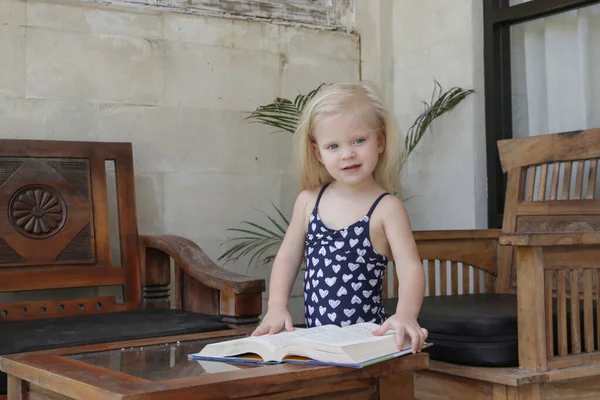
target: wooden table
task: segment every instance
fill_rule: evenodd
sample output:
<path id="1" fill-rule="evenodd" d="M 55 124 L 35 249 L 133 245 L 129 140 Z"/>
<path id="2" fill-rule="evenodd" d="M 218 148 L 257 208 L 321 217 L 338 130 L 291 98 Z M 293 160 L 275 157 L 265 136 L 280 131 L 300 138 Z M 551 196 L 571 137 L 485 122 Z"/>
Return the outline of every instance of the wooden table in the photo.
<path id="1" fill-rule="evenodd" d="M 429 356 L 423 353 L 401 357 L 361 369 L 294 365 L 238 366 L 216 362 L 188 361 L 187 355 L 198 351 L 208 343 L 250 334 L 251 330 L 247 328 L 227 331 L 95 345 L 9 355 L 0 358 L 0 369 L 8 374 L 8 400 L 77 399 L 179 399 L 289 399 L 334 398 L 355 400 L 362 399 L 414 399 L 413 372 L 429 367 Z"/>

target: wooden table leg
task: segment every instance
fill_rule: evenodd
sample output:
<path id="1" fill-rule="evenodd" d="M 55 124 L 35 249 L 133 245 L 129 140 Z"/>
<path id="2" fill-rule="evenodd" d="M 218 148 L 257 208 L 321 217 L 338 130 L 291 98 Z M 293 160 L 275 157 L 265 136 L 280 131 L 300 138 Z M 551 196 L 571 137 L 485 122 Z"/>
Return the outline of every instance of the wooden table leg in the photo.
<path id="1" fill-rule="evenodd" d="M 10 375 L 8 377 L 7 395 L 7 400 L 21 400 L 25 399 L 26 395 L 25 389 L 25 383 L 20 379 Z"/>
<path id="2" fill-rule="evenodd" d="M 393 400 L 395 399 L 400 400 L 414 400 L 414 372 L 408 372 L 407 373 L 384 376 L 379 378 L 379 400 Z"/>
<path id="3" fill-rule="evenodd" d="M 524 399 L 531 400 L 537 400 L 541 399 L 540 386 L 539 384 L 534 384 L 530 385 L 518 387 L 518 399 L 521 400 L 526 400 Z"/>

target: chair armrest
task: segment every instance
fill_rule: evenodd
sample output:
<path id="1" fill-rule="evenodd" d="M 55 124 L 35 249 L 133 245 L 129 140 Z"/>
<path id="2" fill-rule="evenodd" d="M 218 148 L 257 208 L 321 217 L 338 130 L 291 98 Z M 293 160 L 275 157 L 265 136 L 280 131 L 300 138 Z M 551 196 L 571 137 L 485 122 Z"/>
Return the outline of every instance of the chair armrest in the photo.
<path id="1" fill-rule="evenodd" d="M 498 239 L 501 232 L 499 229 L 486 229 L 482 230 L 444 230 L 422 231 L 414 231 L 413 234 L 416 241 L 435 240 L 456 240 L 465 239 L 469 240 L 478 239 Z"/>
<path id="2" fill-rule="evenodd" d="M 226 270 L 216 264 L 191 240 L 176 235 L 164 235 L 146 236 L 140 235 L 141 265 L 141 274 L 144 308 L 158 308 L 173 307 L 192 312 L 222 316 L 223 321 L 229 323 L 231 327 L 238 327 L 257 324 L 262 310 L 262 294 L 265 290 L 265 280 L 247 276 Z M 175 262 L 174 281 L 171 285 L 171 259 Z"/>
<path id="3" fill-rule="evenodd" d="M 265 283 L 264 279 L 258 279 L 226 270 L 213 262 L 196 243 L 186 238 L 173 235 L 156 235 L 152 236 L 140 236 L 141 246 L 146 249 L 156 249 L 162 251 L 172 258 L 178 267 L 182 269 L 185 274 L 207 286 L 214 289 L 232 291 L 237 294 L 263 292 L 265 289 Z"/>
<path id="4" fill-rule="evenodd" d="M 504 234 L 500 236 L 500 244 L 504 246 L 515 246 L 519 247 L 526 246 L 557 246 L 580 245 L 600 245 L 600 232 L 583 232 L 579 233 L 530 233 L 522 234 L 518 233 L 512 234 Z"/>
<path id="5" fill-rule="evenodd" d="M 494 229 L 488 230 L 451 230 L 429 231 L 415 231 L 413 233 L 421 259 L 434 260 L 446 260 L 460 262 L 485 271 L 493 275 L 497 275 L 498 245 L 498 238 L 500 234 L 500 230 Z"/>

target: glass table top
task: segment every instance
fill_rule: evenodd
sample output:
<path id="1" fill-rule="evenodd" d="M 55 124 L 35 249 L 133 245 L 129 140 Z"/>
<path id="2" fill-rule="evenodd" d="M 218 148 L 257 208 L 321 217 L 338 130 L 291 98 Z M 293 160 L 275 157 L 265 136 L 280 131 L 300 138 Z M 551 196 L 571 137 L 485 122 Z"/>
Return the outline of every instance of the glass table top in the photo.
<path id="1" fill-rule="evenodd" d="M 235 365 L 221 362 L 211 361 L 188 360 L 188 354 L 197 353 L 207 344 L 223 340 L 223 338 L 216 338 L 181 342 L 172 342 L 140 347 L 129 347 L 103 351 L 65 355 L 65 357 L 115 371 L 149 380 L 165 380 L 195 376 L 211 373 L 233 371 L 246 368 L 253 368 L 257 366 Z M 230 340 L 237 337 L 228 337 L 224 340 Z"/>

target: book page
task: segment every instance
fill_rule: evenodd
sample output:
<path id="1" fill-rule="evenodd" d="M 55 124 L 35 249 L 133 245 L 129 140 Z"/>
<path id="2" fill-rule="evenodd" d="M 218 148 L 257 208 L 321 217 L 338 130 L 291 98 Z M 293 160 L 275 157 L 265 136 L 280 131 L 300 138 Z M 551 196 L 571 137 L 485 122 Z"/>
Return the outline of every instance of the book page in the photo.
<path id="1" fill-rule="evenodd" d="M 373 341 L 385 340 L 386 336 L 395 333 L 394 331 L 388 331 L 384 336 L 374 336 L 372 332 L 379 328 L 379 325 L 372 323 L 361 323 L 359 324 L 351 325 L 346 327 L 329 330 L 325 330 L 317 332 L 312 330 L 311 328 L 312 334 L 304 336 L 303 339 L 331 345 L 340 346 L 357 343 L 361 343 Z"/>
<path id="2" fill-rule="evenodd" d="M 340 329 L 339 327 L 332 325 L 326 325 L 318 327 L 305 329 L 297 328 L 293 331 L 288 332 L 286 331 L 271 335 L 267 334 L 259 336 L 251 336 L 245 339 L 246 340 L 270 343 L 270 345 L 276 346 L 282 343 L 287 342 L 293 339 L 300 338 L 312 337 L 316 335 L 334 333 Z"/>

